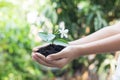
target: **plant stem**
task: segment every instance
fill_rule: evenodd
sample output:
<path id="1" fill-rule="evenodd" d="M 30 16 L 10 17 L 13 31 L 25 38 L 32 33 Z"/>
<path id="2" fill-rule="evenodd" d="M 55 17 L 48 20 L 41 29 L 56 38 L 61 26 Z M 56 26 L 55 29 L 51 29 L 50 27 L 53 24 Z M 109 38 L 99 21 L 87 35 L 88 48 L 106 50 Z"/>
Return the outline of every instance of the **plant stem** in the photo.
<path id="1" fill-rule="evenodd" d="M 52 44 L 54 44 L 54 40 L 52 40 Z"/>
<path id="2" fill-rule="evenodd" d="M 55 31 L 55 24 L 53 24 L 53 32 L 52 32 L 54 35 Z"/>
<path id="3" fill-rule="evenodd" d="M 52 42 L 52 44 L 54 44 L 54 40 L 56 39 L 53 39 Z"/>

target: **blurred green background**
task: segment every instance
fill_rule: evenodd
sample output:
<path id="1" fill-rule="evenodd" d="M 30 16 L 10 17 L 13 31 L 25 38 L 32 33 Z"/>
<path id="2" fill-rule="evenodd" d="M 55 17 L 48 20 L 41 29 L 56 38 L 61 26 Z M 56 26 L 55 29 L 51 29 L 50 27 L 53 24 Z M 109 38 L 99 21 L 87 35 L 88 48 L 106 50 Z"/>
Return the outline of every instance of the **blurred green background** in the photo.
<path id="1" fill-rule="evenodd" d="M 94 80 L 109 80 L 110 77 L 114 70 L 116 63 L 115 65 L 115 60 L 114 58 L 115 54 L 111 53 L 102 54 L 97 55 L 81 56 L 80 58 L 73 61 L 69 64 L 63 69 L 61 70 L 53 68 L 49 68 L 44 66 L 42 66 L 32 60 L 31 55 L 32 48 L 39 45 L 44 44 L 38 36 L 37 32 L 42 31 L 46 31 L 46 30 L 50 32 L 53 30 L 54 26 L 57 26 L 59 22 L 64 21 L 66 26 L 69 30 L 69 40 L 71 41 L 82 37 L 92 33 L 108 25 L 111 25 L 119 21 L 120 17 L 120 0 L 66 0 L 0 0 L 0 80 L 59 80 L 89 80 L 87 79 Z"/>

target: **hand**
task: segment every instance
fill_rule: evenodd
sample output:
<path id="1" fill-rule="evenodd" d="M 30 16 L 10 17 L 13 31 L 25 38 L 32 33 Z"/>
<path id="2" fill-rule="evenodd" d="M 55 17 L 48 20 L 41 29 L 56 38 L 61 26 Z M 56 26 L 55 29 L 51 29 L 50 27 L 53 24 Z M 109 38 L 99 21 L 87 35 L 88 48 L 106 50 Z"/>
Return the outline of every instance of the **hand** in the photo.
<path id="1" fill-rule="evenodd" d="M 63 67 L 74 59 L 78 57 L 79 57 L 79 55 L 76 49 L 78 48 L 75 46 L 68 46 L 61 51 L 57 53 L 49 55 L 46 57 L 46 62 L 50 64 L 55 67 L 62 68 Z"/>
<path id="2" fill-rule="evenodd" d="M 45 56 L 37 52 L 38 49 L 42 47 L 45 47 L 46 45 L 42 46 L 39 46 L 34 48 L 32 54 L 32 59 L 36 61 L 40 64 L 50 67 L 55 67 L 51 64 L 47 63 L 46 58 Z"/>
<path id="3" fill-rule="evenodd" d="M 40 46 L 33 49 L 32 56 L 33 60 L 37 61 L 38 63 L 49 67 L 55 67 L 62 68 L 63 67 L 74 59 L 78 57 L 79 57 L 78 50 L 77 52 L 77 47 L 75 46 L 68 46 L 61 51 L 57 53 L 49 55 L 46 57 L 45 56 L 41 54 L 36 52 L 39 48 L 44 47 L 47 45 L 43 45 L 45 46 Z"/>

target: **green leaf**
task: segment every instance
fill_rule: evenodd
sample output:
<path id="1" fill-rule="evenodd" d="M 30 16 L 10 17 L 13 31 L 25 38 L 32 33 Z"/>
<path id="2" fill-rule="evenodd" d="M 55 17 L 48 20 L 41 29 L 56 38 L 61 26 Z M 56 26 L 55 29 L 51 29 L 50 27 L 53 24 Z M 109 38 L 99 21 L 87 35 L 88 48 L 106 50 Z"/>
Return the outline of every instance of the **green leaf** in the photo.
<path id="1" fill-rule="evenodd" d="M 39 32 L 39 36 L 45 41 L 48 42 L 52 42 L 52 41 L 55 37 L 55 35 L 50 33 L 51 34 L 43 32 Z"/>
<path id="2" fill-rule="evenodd" d="M 94 16 L 94 13 L 90 13 L 88 16 L 87 20 L 87 24 L 90 25 L 92 20 Z"/>
<path id="3" fill-rule="evenodd" d="M 68 41 L 64 39 L 57 39 L 54 41 L 54 45 L 55 44 L 66 46 L 68 45 Z"/>

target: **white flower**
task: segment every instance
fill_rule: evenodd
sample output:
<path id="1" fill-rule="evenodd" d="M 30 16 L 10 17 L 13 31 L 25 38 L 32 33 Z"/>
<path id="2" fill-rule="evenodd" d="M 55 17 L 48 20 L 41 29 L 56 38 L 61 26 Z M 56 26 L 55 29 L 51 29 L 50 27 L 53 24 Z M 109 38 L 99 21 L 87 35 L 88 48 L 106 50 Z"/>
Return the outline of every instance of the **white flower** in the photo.
<path id="1" fill-rule="evenodd" d="M 34 11 L 27 14 L 27 21 L 31 24 L 35 23 L 37 19 L 38 12 L 36 11 Z"/>
<path id="2" fill-rule="evenodd" d="M 61 35 L 61 38 L 65 37 L 66 39 L 68 37 L 67 32 L 68 34 L 68 29 L 65 29 L 65 23 L 63 22 L 62 21 L 59 25 L 60 28 L 59 31 Z"/>

